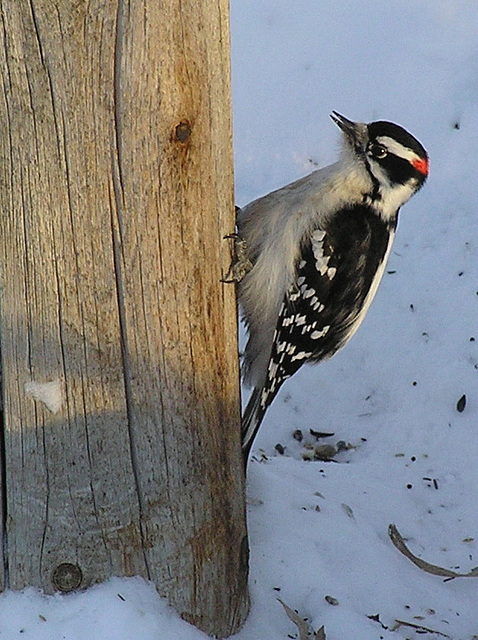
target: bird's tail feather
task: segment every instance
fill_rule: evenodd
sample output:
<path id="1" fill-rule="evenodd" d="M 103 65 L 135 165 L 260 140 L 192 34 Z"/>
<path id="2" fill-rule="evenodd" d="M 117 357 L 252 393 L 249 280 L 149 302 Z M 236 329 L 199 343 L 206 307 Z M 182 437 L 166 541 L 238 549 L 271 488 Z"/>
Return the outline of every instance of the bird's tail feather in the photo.
<path id="1" fill-rule="evenodd" d="M 262 388 L 260 387 L 254 389 L 246 407 L 242 420 L 242 444 L 243 454 L 246 461 L 250 452 L 251 447 L 265 414 L 267 407 L 264 407 L 261 401 L 262 392 Z"/>

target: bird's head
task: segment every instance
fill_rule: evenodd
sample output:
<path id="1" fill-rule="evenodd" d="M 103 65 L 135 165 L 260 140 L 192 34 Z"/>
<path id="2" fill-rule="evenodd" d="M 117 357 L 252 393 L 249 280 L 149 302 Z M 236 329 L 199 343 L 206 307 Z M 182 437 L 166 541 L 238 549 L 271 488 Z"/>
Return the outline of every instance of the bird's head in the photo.
<path id="1" fill-rule="evenodd" d="M 331 118 L 344 133 L 345 143 L 352 152 L 354 158 L 364 164 L 375 187 L 375 197 L 385 205 L 390 203 L 390 209 L 402 206 L 424 183 L 428 175 L 429 169 L 428 154 L 420 142 L 402 127 L 391 122 L 383 121 L 378 121 L 367 124 L 354 122 L 348 119 L 334 111 Z"/>

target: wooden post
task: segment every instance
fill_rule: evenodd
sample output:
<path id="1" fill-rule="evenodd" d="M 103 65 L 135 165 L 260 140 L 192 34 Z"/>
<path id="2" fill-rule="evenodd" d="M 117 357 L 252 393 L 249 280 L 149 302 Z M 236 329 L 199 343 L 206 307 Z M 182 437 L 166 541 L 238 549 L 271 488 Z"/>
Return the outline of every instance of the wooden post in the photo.
<path id="1" fill-rule="evenodd" d="M 6 584 L 17 590 L 28 585 L 67 592 L 116 575 L 141 575 L 150 578 L 185 618 L 213 636 L 224 637 L 238 630 L 247 615 L 247 546 L 242 463 L 239 439 L 239 393 L 234 288 L 220 283 L 230 258 L 223 236 L 233 230 L 232 160 L 227 0 L 14 0 L 0 0 L 0 69 L 0 202 L 3 219 L 0 228 L 0 327 L 4 401 L 3 510 L 8 552 L 3 564 Z"/>

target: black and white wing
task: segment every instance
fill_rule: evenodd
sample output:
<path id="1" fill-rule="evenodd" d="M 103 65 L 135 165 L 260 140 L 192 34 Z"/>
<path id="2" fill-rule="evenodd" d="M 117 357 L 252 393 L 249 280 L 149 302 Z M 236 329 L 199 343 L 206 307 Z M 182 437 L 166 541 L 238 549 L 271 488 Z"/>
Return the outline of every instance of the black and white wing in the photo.
<path id="1" fill-rule="evenodd" d="M 266 379 L 263 386 L 254 390 L 244 413 L 242 426 L 243 448 L 248 451 L 266 411 L 285 380 L 292 376 L 305 362 L 318 362 L 331 356 L 346 343 L 359 326 L 375 293 L 382 275 L 394 235 L 395 223 L 385 223 L 365 206 L 358 206 L 337 213 L 326 230 L 317 229 L 311 233 L 308 241 L 303 248 L 297 265 L 296 280 L 289 289 L 284 299 L 278 319 L 272 345 Z"/>

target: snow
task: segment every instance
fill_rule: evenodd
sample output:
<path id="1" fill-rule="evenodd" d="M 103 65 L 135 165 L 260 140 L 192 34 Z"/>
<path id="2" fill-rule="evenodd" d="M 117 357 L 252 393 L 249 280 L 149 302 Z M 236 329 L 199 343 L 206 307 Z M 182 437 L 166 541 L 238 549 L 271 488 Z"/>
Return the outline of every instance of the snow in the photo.
<path id="1" fill-rule="evenodd" d="M 62 388 L 60 380 L 57 379 L 46 383 L 40 383 L 35 381 L 29 382 L 24 385 L 25 394 L 32 397 L 35 400 L 44 403 L 48 410 L 55 414 L 61 409 L 62 403 Z"/>
<path id="2" fill-rule="evenodd" d="M 448 581 L 420 570 L 393 546 L 386 531 L 394 522 L 413 553 L 435 564 L 466 573 L 478 564 L 478 390 L 478 236 L 477 232 L 478 166 L 476 147 L 478 124 L 478 6 L 474 0 L 319 2 L 315 0 L 232 0 L 233 80 L 237 201 L 240 205 L 336 159 L 339 132 L 328 116 L 333 109 L 355 120 L 389 119 L 406 127 L 426 146 L 431 158 L 431 176 L 424 188 L 402 211 L 397 235 L 382 285 L 362 327 L 346 348 L 324 365 L 303 368 L 284 387 L 265 418 L 248 470 L 251 614 L 236 640 L 283 640 L 298 633 L 276 598 L 309 619 L 312 630 L 324 625 L 328 640 L 394 640 L 418 638 L 468 640 L 478 636 L 478 581 L 470 577 Z M 113 579 L 79 594 L 46 597 L 32 590 L 0 595 L 0 639 L 68 640 L 199 640 L 207 637 L 183 621 L 157 596 L 152 586 L 141 579 Z M 317 444 L 309 429 L 335 434 L 318 442 L 325 444 L 349 443 L 353 446 L 338 453 L 334 462 L 303 461 L 307 443 Z M 460 413 L 456 403 L 465 393 L 467 406 Z M 305 436 L 301 443 L 291 436 L 299 428 Z M 395 626 L 398 619 L 421 627 Z M 277 442 L 286 448 L 283 456 L 274 449 Z"/>
<path id="3" fill-rule="evenodd" d="M 32 589 L 28 589 L 21 593 L 7 592 L 0 596 L 0 637 L 8 639 L 31 640 L 154 640 L 204 640 L 207 636 L 178 618 L 177 614 L 158 596 L 153 586 L 138 578 L 123 579 L 113 578 L 106 583 L 92 587 L 84 592 L 67 596 L 63 595 L 45 596 Z"/>

